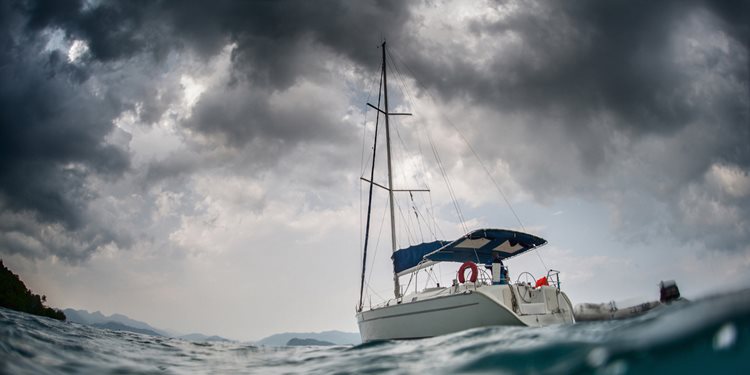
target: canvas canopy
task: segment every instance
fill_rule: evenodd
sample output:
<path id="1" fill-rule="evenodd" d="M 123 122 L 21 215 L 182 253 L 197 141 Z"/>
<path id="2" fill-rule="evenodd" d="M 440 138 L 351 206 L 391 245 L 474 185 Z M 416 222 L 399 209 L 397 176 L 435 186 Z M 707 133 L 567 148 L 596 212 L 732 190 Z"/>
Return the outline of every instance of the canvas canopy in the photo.
<path id="1" fill-rule="evenodd" d="M 437 241 L 415 245 L 397 251 L 391 256 L 394 263 L 394 270 L 397 274 L 401 274 L 408 270 L 419 269 L 418 265 L 430 262 L 458 262 L 473 261 L 477 263 L 490 263 L 495 259 L 503 260 L 520 254 L 534 248 L 544 245 L 547 241 L 539 237 L 521 232 L 502 229 L 480 229 L 471 232 L 452 242 L 442 241 Z"/>

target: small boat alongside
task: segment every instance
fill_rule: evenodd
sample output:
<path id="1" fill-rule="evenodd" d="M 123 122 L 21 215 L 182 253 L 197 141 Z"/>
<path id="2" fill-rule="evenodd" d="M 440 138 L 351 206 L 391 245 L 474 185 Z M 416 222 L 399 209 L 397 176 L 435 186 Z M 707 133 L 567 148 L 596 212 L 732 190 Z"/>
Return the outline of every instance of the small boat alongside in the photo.
<path id="1" fill-rule="evenodd" d="M 383 107 L 379 95 L 377 105 L 369 104 L 384 120 L 386 139 L 388 184 L 374 183 L 375 158 L 377 150 L 377 121 L 370 177 L 361 179 L 369 184 L 369 196 L 365 230 L 359 302 L 357 306 L 356 317 L 363 342 L 379 340 L 424 338 L 485 326 L 526 326 L 535 327 L 574 322 L 573 306 L 560 286 L 560 272 L 552 270 L 538 280 L 527 272 L 521 272 L 515 282 L 509 280 L 508 269 L 502 261 L 542 247 L 547 241 L 537 236 L 520 231 L 505 229 L 480 229 L 471 231 L 453 241 L 436 240 L 398 249 L 396 239 L 394 204 L 394 193 L 420 191 L 393 188 L 389 117 L 405 113 L 389 113 L 385 41 L 382 43 L 381 89 L 383 94 Z M 375 186 L 388 192 L 390 215 L 394 292 L 394 297 L 379 304 L 365 308 L 363 301 L 373 190 Z M 405 294 L 400 285 L 400 279 L 440 263 L 453 264 L 460 267 L 450 286 L 436 286 Z"/>
<path id="2" fill-rule="evenodd" d="M 684 303 L 688 302 L 686 299 L 682 298 L 677 284 L 674 280 L 668 280 L 659 282 L 660 292 L 660 299 L 657 301 L 650 301 L 630 306 L 619 306 L 614 300 L 607 303 L 581 303 L 574 306 L 574 314 L 575 320 L 580 322 L 587 321 L 594 321 L 617 320 L 632 318 L 642 315 L 652 310 L 674 303 Z"/>

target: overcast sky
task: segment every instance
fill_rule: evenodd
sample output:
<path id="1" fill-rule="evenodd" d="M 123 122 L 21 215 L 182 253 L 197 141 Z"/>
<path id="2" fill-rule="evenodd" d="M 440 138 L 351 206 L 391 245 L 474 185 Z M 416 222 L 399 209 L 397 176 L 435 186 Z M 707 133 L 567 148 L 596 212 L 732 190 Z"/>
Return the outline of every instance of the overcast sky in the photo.
<path id="1" fill-rule="evenodd" d="M 427 184 L 433 191 L 414 198 L 430 205 L 442 239 L 455 239 L 463 231 L 430 149 L 431 138 L 455 191 L 468 228 L 520 226 L 491 180 L 495 180 L 515 209 L 525 229 L 549 240 L 550 246 L 510 261 L 511 275 L 527 270 L 540 276 L 546 267 L 561 270 L 563 287 L 574 303 L 657 297 L 657 282 L 675 278 L 685 296 L 695 297 L 750 283 L 750 156 L 749 13 L 747 1 L 410 1 L 17 1 L 0 4 L 0 254 L 4 262 L 53 306 L 122 313 L 159 327 L 247 340 L 283 331 L 357 330 L 353 311 L 358 298 L 361 237 L 363 153 L 370 152 L 374 115 L 364 111 L 366 100 L 376 101 L 382 39 L 386 37 L 393 62 L 391 107 L 415 113 L 412 118 L 394 121 L 397 182 Z M 379 242 L 370 280 L 374 298 L 391 294 L 387 231 L 378 236 L 385 206 L 378 197 L 373 223 Z M 399 245 L 434 239 L 428 230 L 399 236 Z M 457 267 L 441 266 L 440 275 L 449 280 Z M 409 200 L 401 200 L 404 220 L 409 216 Z"/>

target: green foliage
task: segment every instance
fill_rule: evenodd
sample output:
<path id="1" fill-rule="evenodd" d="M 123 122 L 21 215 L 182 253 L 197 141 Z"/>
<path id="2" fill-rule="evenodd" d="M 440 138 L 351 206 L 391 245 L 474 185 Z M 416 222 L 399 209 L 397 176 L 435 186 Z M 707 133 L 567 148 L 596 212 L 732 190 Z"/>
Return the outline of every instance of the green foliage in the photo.
<path id="1" fill-rule="evenodd" d="M 46 302 L 46 296 L 40 296 L 32 293 L 19 278 L 19 277 L 4 266 L 2 260 L 0 260 L 0 306 L 11 309 L 36 315 L 48 317 L 64 321 L 66 318 L 63 312 L 59 310 L 44 306 L 43 302 Z"/>

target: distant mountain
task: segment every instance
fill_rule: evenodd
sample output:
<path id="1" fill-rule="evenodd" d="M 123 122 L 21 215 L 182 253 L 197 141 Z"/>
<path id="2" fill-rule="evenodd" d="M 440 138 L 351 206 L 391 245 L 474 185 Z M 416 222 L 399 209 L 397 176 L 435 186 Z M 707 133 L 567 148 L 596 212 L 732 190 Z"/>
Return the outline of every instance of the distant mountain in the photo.
<path id="1" fill-rule="evenodd" d="M 78 315 L 78 313 L 74 310 L 70 309 L 67 309 L 63 310 L 63 311 L 66 316 L 68 322 L 75 322 L 81 324 L 87 324 L 89 323 L 84 323 L 84 318 Z"/>
<path id="2" fill-rule="evenodd" d="M 124 315 L 116 313 L 110 316 L 105 316 L 99 311 L 91 313 L 86 310 L 76 310 L 68 308 L 63 311 L 68 318 L 68 321 L 76 323 L 114 330 L 120 330 L 156 336 L 160 336 L 180 338 L 185 340 L 202 342 L 207 341 L 232 341 L 219 336 L 211 336 L 195 333 L 184 335 L 171 331 L 156 328 L 144 322 L 132 319 Z"/>
<path id="3" fill-rule="evenodd" d="M 176 336 L 176 337 L 184 340 L 191 341 L 201 342 L 231 341 L 231 340 L 215 335 L 209 336 L 198 333 L 193 333 L 191 334 Z"/>
<path id="4" fill-rule="evenodd" d="M 96 323 L 91 325 L 98 328 L 102 328 L 112 330 L 133 332 L 136 333 L 149 335 L 154 336 L 164 336 L 152 330 L 135 328 L 119 323 L 110 321 L 105 323 Z"/>
<path id="5" fill-rule="evenodd" d="M 357 345 L 361 343 L 361 338 L 359 333 L 353 333 L 337 331 L 323 331 L 325 332 L 311 333 L 313 332 L 303 333 L 282 333 L 269 336 L 258 341 L 256 343 L 260 345 L 271 346 L 285 346 L 292 339 L 312 339 L 331 343 L 337 345 Z"/>
<path id="6" fill-rule="evenodd" d="M 128 327 L 132 329 L 120 329 L 130 331 L 143 333 L 146 331 L 150 331 L 159 336 L 171 336 L 168 332 L 155 328 L 144 322 L 138 321 L 121 314 L 114 314 L 110 316 L 105 316 L 99 310 L 93 313 L 83 310 L 65 309 L 63 311 L 71 322 L 82 324 L 102 327 L 108 323 L 116 323 L 122 326 Z"/>
<path id="7" fill-rule="evenodd" d="M 328 346 L 337 345 L 331 342 L 313 339 L 309 339 L 291 338 L 286 344 L 286 346 Z"/>

